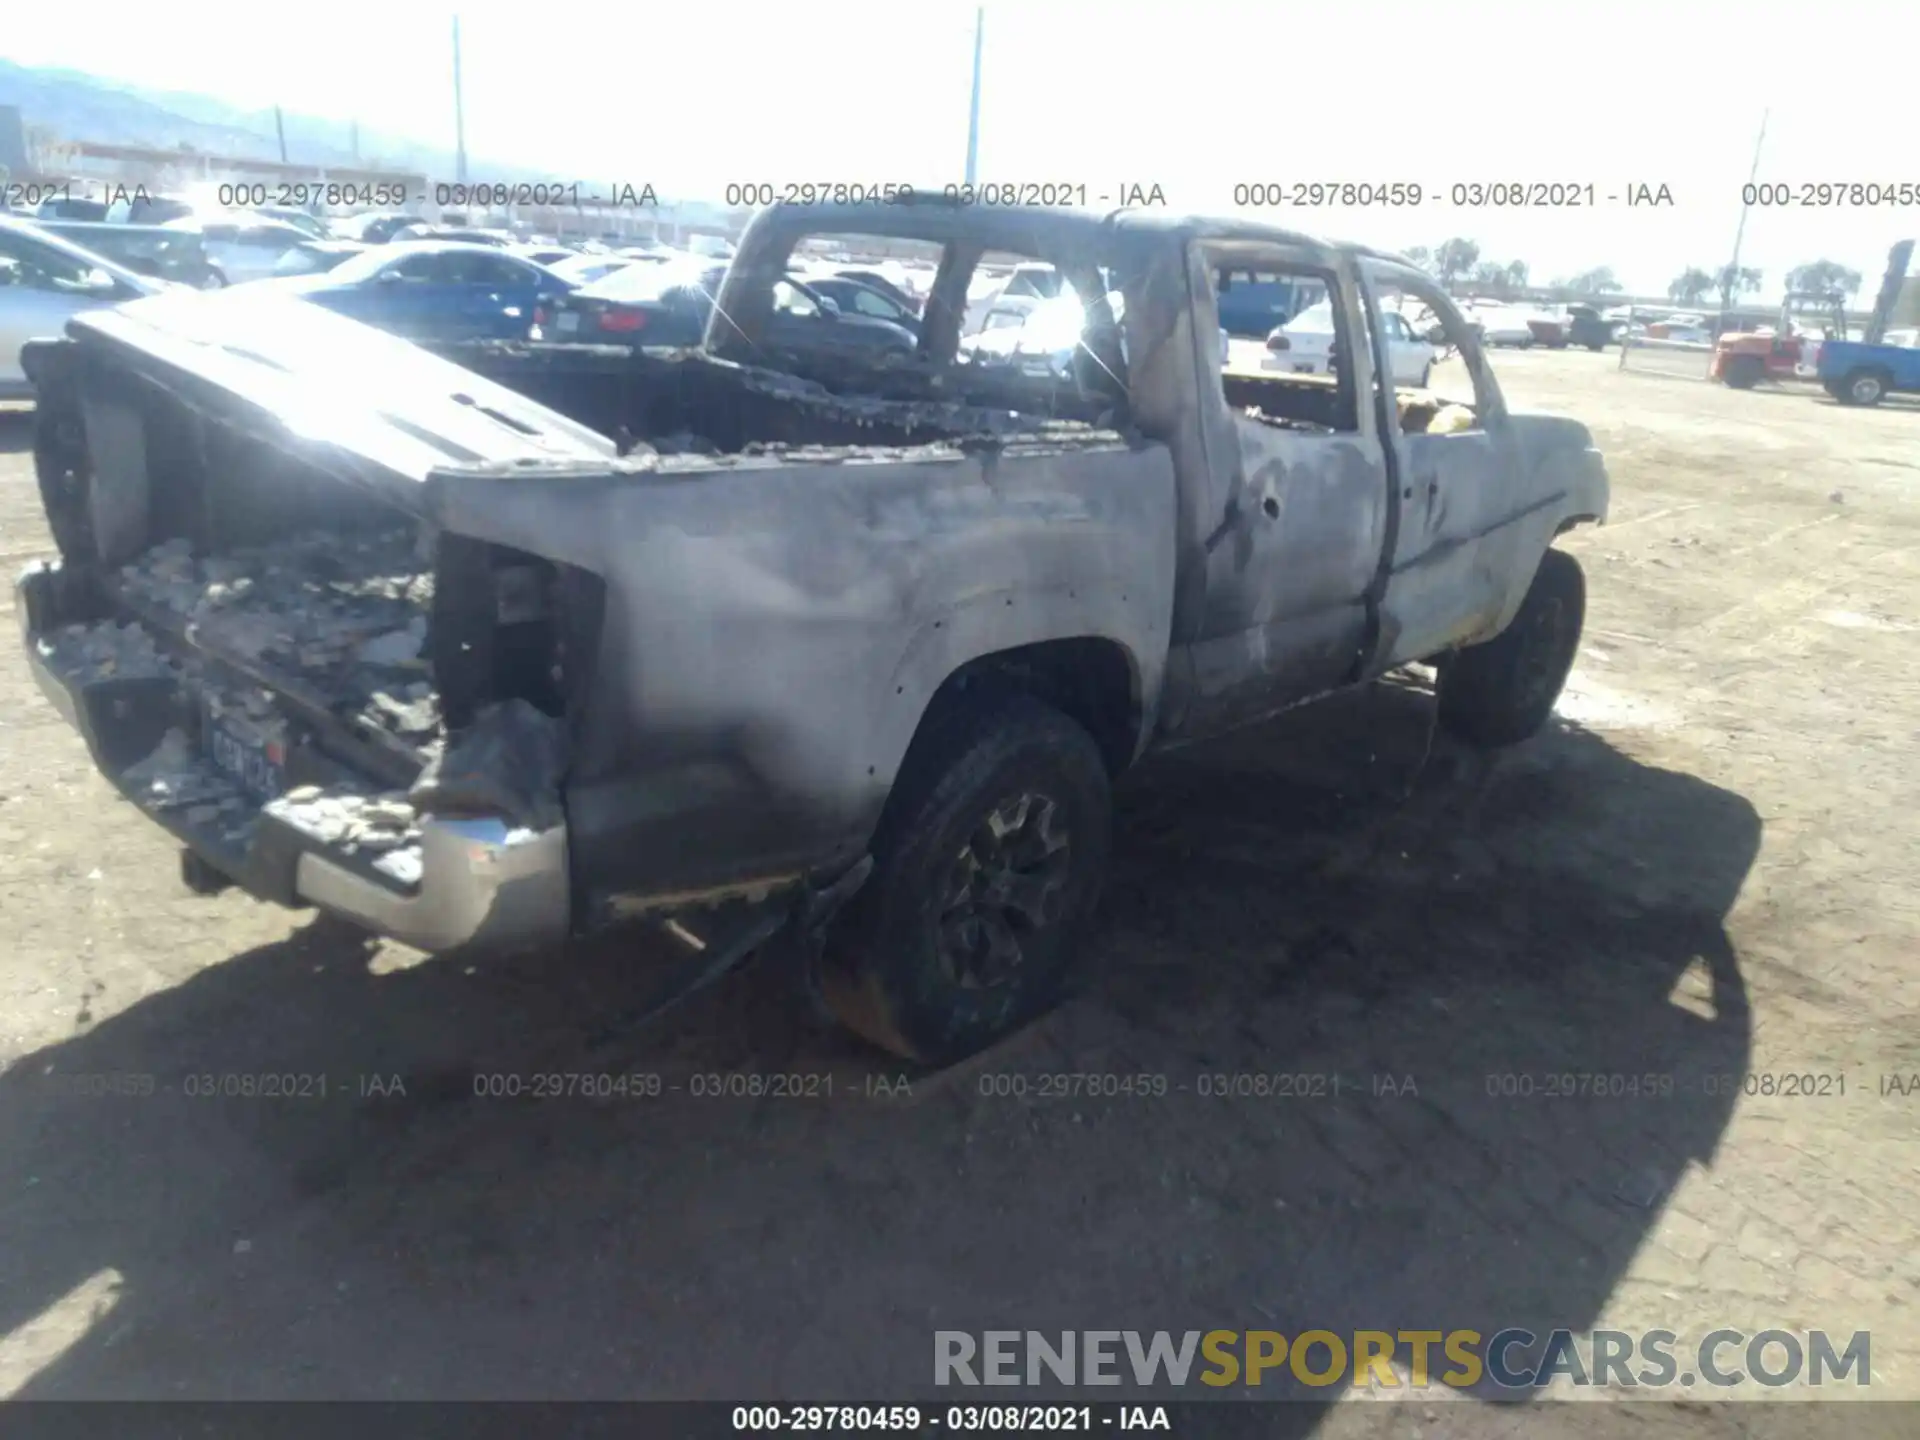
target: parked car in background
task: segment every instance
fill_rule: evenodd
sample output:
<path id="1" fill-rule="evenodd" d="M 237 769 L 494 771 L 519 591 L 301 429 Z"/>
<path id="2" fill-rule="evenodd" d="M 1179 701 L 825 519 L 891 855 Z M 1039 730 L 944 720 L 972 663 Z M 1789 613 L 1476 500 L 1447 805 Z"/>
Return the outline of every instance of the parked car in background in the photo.
<path id="1" fill-rule="evenodd" d="M 1486 304 L 1473 307 L 1467 312 L 1472 321 L 1479 327 L 1482 343 L 1491 346 L 1508 346 L 1525 349 L 1537 343 L 1528 312 L 1513 306 L 1498 304 Z"/>
<path id="2" fill-rule="evenodd" d="M 314 240 L 291 248 L 282 255 L 276 265 L 274 273 L 278 276 L 293 276 L 324 273 L 332 270 L 354 256 L 364 253 L 369 247 L 358 242 L 346 240 Z"/>
<path id="3" fill-rule="evenodd" d="M 391 242 L 437 241 L 476 244 L 506 249 L 517 247 L 520 242 L 510 232 L 474 227 L 440 226 L 416 221 L 394 232 L 389 238 Z"/>
<path id="4" fill-rule="evenodd" d="M 1568 322 L 1563 314 L 1536 310 L 1525 318 L 1535 343 L 1553 349 L 1565 349 L 1569 342 Z"/>
<path id="5" fill-rule="evenodd" d="M 108 202 L 83 198 L 64 198 L 43 200 L 34 212 L 35 217 L 40 219 L 95 223 L 103 223 L 108 221 Z"/>
<path id="6" fill-rule="evenodd" d="M 56 234 L 85 250 L 99 254 L 132 272 L 198 288 L 215 288 L 225 281 L 211 264 L 198 231 L 164 226 L 52 220 L 39 220 L 35 222 L 42 230 Z"/>
<path id="7" fill-rule="evenodd" d="M 185 218 L 167 222 L 166 228 L 198 233 L 210 264 L 225 285 L 272 277 L 283 254 L 310 243 L 313 237 L 305 231 L 283 222 L 245 212 L 235 212 L 231 217 Z"/>
<path id="8" fill-rule="evenodd" d="M 209 208 L 182 197 L 137 193 L 131 197 L 118 199 L 110 205 L 104 218 L 109 222 L 148 225 L 162 225 L 173 221 L 194 218 Z"/>
<path id="9" fill-rule="evenodd" d="M 1649 337 L 1683 345 L 1711 345 L 1715 339 L 1712 329 L 1704 323 L 1680 323 L 1671 321 L 1647 327 Z"/>
<path id="10" fill-rule="evenodd" d="M 1257 271 L 1221 270 L 1214 276 L 1220 322 L 1231 334 L 1252 338 L 1264 337 L 1324 298 L 1324 288 L 1317 284 L 1303 284 L 1280 276 Z"/>
<path id="11" fill-rule="evenodd" d="M 634 264 L 558 300 L 534 339 L 654 346 L 694 346 L 702 343 L 725 267 L 701 259 L 661 265 Z M 888 320 L 862 314 L 844 313 L 836 302 L 790 276 L 777 282 L 769 343 L 785 347 L 883 349 L 909 354 L 918 346 L 917 332 Z"/>
<path id="12" fill-rule="evenodd" d="M 525 339 L 549 307 L 573 288 L 569 282 L 538 265 L 490 247 L 457 243 L 418 243 L 371 247 L 321 274 L 269 280 L 261 283 L 411 340 Z"/>
<path id="13" fill-rule="evenodd" d="M 32 222 L 0 216 L 0 400 L 30 399 L 34 390 L 19 361 L 22 346 L 31 339 L 62 336 L 68 319 L 83 311 L 160 293 L 169 286 L 165 282 L 138 274 Z"/>
<path id="14" fill-rule="evenodd" d="M 368 212 L 336 220 L 330 227 L 336 237 L 356 240 L 368 245 L 388 243 L 400 231 L 423 223 L 420 217 L 399 212 Z"/>
<path id="15" fill-rule="evenodd" d="M 1006 317 L 1014 315 L 1024 316 L 1045 301 L 1060 296 L 1064 282 L 1053 265 L 1041 263 L 1022 263 L 1000 276 L 984 275 L 977 277 L 969 289 L 968 306 L 962 329 L 962 334 L 975 334 L 987 328 L 990 314 L 999 317 L 999 324 L 1010 323 Z"/>
<path id="16" fill-rule="evenodd" d="M 589 286 L 615 272 L 636 264 L 664 263 L 632 256 L 606 253 L 577 253 L 546 266 L 553 273 L 577 286 Z"/>
<path id="17" fill-rule="evenodd" d="M 833 272 L 842 278 L 863 284 L 889 297 L 904 310 L 917 317 L 922 313 L 923 297 L 916 295 L 904 286 L 896 283 L 880 271 L 864 268 L 837 267 Z"/>
<path id="18" fill-rule="evenodd" d="M 917 308 L 906 304 L 880 288 L 838 274 L 806 277 L 806 284 L 812 292 L 833 301 L 843 315 L 858 315 L 889 321 L 909 331 L 917 338 L 920 332 L 920 321 Z"/>
<path id="19" fill-rule="evenodd" d="M 1334 375 L 1338 359 L 1335 343 L 1335 318 L 1331 303 L 1324 301 L 1309 308 L 1268 335 L 1261 369 L 1293 374 Z M 1434 348 L 1399 311 L 1384 310 L 1380 318 L 1387 335 L 1394 384 L 1426 388 L 1434 358 Z"/>
<path id="20" fill-rule="evenodd" d="M 1620 328 L 1620 322 L 1607 318 L 1596 306 L 1576 302 L 1565 307 L 1567 319 L 1567 340 L 1570 344 L 1583 346 L 1596 352 L 1615 342 Z"/>
<path id="21" fill-rule="evenodd" d="M 326 221 L 294 206 L 263 205 L 255 208 L 254 213 L 266 218 L 280 221 L 301 230 L 314 239 L 323 240 L 333 238 L 332 233 Z"/>

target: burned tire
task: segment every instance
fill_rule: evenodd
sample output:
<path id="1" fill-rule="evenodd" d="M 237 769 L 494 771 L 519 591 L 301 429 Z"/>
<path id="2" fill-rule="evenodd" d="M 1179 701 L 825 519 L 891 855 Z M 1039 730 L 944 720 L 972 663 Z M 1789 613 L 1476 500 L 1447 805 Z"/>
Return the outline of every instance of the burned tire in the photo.
<path id="1" fill-rule="evenodd" d="M 1765 365 L 1758 357 L 1749 355 L 1734 357 L 1728 361 L 1723 375 L 1724 383 L 1733 389 L 1746 390 L 1754 388 L 1765 376 Z"/>
<path id="2" fill-rule="evenodd" d="M 1585 598 L 1584 576 L 1577 561 L 1565 552 L 1548 549 L 1515 617 L 1501 634 L 1482 644 L 1469 646 L 1450 657 L 1440 672 L 1438 721 L 1453 737 L 1483 748 L 1510 745 L 1530 737 L 1545 725 L 1573 664 L 1583 627 Z"/>
<path id="3" fill-rule="evenodd" d="M 836 1018 L 860 1036 L 904 1058 L 941 1066 L 975 1053 L 1053 1007 L 1066 988 L 1078 933 L 1097 901 L 1110 847 L 1111 801 L 1106 765 L 1091 735 L 1060 712 L 1022 693 L 957 696 L 916 735 L 874 838 L 874 873 L 832 927 L 818 977 L 820 994 Z"/>

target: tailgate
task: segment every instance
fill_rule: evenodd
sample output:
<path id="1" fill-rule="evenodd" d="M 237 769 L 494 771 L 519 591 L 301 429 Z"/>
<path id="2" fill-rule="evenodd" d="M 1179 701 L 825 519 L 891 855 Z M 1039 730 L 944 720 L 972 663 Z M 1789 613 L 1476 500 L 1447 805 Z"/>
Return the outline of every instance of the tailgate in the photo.
<path id="1" fill-rule="evenodd" d="M 146 377 L 190 406 L 301 449 L 304 457 L 416 514 L 424 510 L 420 486 L 434 470 L 479 468 L 569 472 L 617 468 L 616 448 L 609 438 L 396 337 L 270 288 L 239 287 L 215 293 L 174 292 L 75 317 L 67 332 L 82 348 Z"/>

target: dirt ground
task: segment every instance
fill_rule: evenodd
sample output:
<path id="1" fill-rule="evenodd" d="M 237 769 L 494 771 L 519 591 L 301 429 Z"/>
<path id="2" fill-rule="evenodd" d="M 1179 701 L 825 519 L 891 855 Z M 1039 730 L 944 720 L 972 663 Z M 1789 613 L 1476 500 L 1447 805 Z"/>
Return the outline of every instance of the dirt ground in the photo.
<path id="1" fill-rule="evenodd" d="M 931 1398 L 935 1329 L 1671 1328 L 1871 1330 L 1874 1397 L 1920 1397 L 1920 1097 L 1883 1094 L 1884 1077 L 1920 1074 L 1920 718 L 1920 408 L 1846 411 L 1820 398 L 1618 373 L 1613 354 L 1503 354 L 1509 402 L 1585 418 L 1609 455 L 1614 523 L 1570 538 L 1590 585 L 1587 644 L 1552 733 L 1490 761 L 1430 738 L 1430 697 L 1388 684 L 1153 763 L 1123 784 L 1115 865 L 1086 995 L 991 1057 L 898 1096 L 867 1093 L 893 1069 L 797 1009 L 777 977 L 749 969 L 646 1028 L 608 1021 L 647 995 L 662 955 L 638 936 L 504 963 L 423 962 L 244 898 L 187 895 L 169 841 L 112 794 L 9 646 L 0 647 L 0 1062 L 0 1393 L 24 1397 Z M 664 1077 L 655 1100 L 475 1099 L 474 1075 L 628 1071 Z M 1418 1435 L 1586 1432 L 1588 1405 L 1529 1415 L 1426 1394 L 1405 1415 Z M 0 554 L 12 567 L 47 551 L 19 417 L 0 417 Z M 737 1071 L 830 1075 L 833 1099 L 695 1098 L 696 1077 Z M 192 1075 L 326 1075 L 326 1100 L 198 1099 Z M 1202 1076 L 1340 1076 L 1337 1098 L 1213 1098 Z M 1040 1098 L 1042 1076 L 1062 1072 L 1167 1076 L 1165 1096 Z M 1547 1098 L 1548 1073 L 1671 1076 L 1664 1096 Z M 1356 1435 L 1383 1407 L 1286 1405 L 1269 1433 Z M 52 1075 L 154 1075 L 151 1097 L 69 1098 Z M 1693 1409 L 1635 1433 L 1733 1434 L 1723 1414 Z M 1806 1098 L 1756 1092 L 1783 1075 L 1835 1076 Z"/>

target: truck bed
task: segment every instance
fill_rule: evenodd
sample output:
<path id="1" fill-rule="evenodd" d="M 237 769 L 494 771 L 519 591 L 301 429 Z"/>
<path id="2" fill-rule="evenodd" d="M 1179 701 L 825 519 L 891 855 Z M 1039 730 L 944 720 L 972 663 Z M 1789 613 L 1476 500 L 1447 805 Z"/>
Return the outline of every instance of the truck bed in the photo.
<path id="1" fill-rule="evenodd" d="M 594 572 L 513 548 L 524 536 L 494 501 L 505 488 L 541 508 L 540 489 L 696 485 L 717 470 L 911 463 L 985 443 L 1011 458 L 1030 448 L 1127 447 L 1119 433 L 1072 420 L 932 396 L 837 394 L 820 382 L 693 356 L 644 357 L 573 347 L 490 349 L 506 387 L 310 306 L 189 295 L 145 301 L 75 323 L 74 339 L 31 347 L 40 404 L 37 466 L 63 560 L 23 576 L 20 607 L 35 673 L 117 787 L 211 867 L 256 895 L 289 904 L 321 903 L 428 950 L 466 943 L 482 929 L 507 943 L 550 937 L 552 914 L 568 914 L 565 823 L 559 800 L 570 738 L 597 651 L 605 583 Z M 527 401 L 558 398 L 570 416 Z"/>

